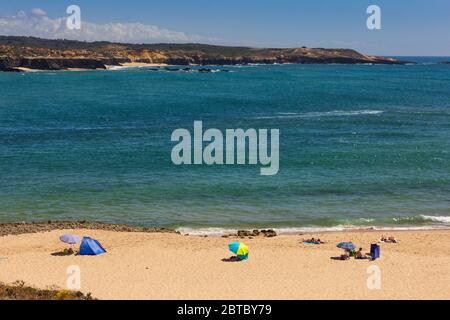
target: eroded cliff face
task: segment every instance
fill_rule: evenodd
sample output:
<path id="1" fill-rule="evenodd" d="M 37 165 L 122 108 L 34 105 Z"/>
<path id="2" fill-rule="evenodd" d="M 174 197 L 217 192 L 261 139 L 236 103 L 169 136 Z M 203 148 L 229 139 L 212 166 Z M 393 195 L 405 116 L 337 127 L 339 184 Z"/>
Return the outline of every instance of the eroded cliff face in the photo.
<path id="1" fill-rule="evenodd" d="M 176 65 L 187 65 L 191 64 L 206 65 L 228 65 L 254 63 L 272 64 L 277 63 L 299 63 L 303 64 L 322 63 L 338 63 L 349 64 L 364 63 L 387 64 L 402 64 L 406 63 L 394 59 L 364 55 L 350 49 L 296 48 L 281 49 L 277 48 L 262 48 L 232 47 L 196 44 L 155 44 L 143 45 L 100 42 L 89 43 L 85 42 L 62 40 L 50 40 L 28 37 L 10 37 L 0 36 L 0 70 L 7 71 L 13 71 L 19 68 L 24 68 L 46 70 L 61 70 L 74 68 L 83 69 L 105 69 L 107 65 L 117 66 L 127 62 L 154 63 L 162 63 Z"/>

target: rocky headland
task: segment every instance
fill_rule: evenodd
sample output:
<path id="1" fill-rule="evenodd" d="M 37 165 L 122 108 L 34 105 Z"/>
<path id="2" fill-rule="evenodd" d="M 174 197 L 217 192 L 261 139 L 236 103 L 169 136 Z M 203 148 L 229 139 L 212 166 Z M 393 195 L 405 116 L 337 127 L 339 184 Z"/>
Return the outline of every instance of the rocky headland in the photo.
<path id="1" fill-rule="evenodd" d="M 130 44 L 103 42 L 86 42 L 67 40 L 52 40 L 30 37 L 8 36 L 0 36 L 0 71 L 22 71 L 23 69 L 40 70 L 105 69 L 109 66 L 120 66 L 126 63 L 139 63 L 181 65 L 216 65 L 259 64 L 283 64 L 287 63 L 306 64 L 330 64 L 334 63 L 347 64 L 405 64 L 406 62 L 389 58 L 365 55 L 350 49 L 296 48 L 263 48 L 235 47 L 199 44 Z"/>

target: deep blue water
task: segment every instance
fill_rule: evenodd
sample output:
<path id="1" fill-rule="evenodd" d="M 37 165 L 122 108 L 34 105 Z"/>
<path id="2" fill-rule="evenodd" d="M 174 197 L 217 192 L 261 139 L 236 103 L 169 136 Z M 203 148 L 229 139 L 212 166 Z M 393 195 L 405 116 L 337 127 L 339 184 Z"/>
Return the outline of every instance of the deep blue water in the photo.
<path id="1" fill-rule="evenodd" d="M 159 72 L 143 68 L 114 71 L 17 73 L 0 73 L 0 221 L 23 221 L 57 219 L 84 219 L 174 227 L 329 227 L 341 225 L 388 226 L 450 225 L 450 65 L 420 64 L 401 66 L 338 65 L 227 66 L 232 72 L 207 73 Z M 259 166 L 174 166 L 171 161 L 171 132 L 177 128 L 192 129 L 194 120 L 202 120 L 205 128 L 280 129 L 280 172 L 274 176 L 260 176 Z"/>

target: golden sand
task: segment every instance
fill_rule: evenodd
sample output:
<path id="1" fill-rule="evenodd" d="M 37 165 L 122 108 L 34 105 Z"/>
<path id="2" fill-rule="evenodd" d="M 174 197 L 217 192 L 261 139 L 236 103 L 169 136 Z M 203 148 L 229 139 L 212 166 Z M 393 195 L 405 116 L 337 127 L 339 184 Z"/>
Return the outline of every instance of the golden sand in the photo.
<path id="1" fill-rule="evenodd" d="M 338 261 L 331 258 L 343 252 L 335 246 L 340 241 L 352 241 L 367 252 L 371 243 L 378 241 L 382 232 L 342 232 L 318 234 L 279 236 L 271 238 L 257 237 L 250 239 L 184 236 L 176 234 L 158 233 L 123 232 L 79 229 L 75 230 L 60 230 L 31 234 L 11 235 L 0 237 L 0 282 L 11 283 L 19 279 L 39 288 L 66 288 L 67 268 L 72 265 L 80 266 L 81 273 L 81 291 L 92 293 L 94 297 L 102 299 L 450 299 L 450 230 L 416 231 L 397 231 L 384 234 L 398 238 L 399 244 L 381 243 L 381 259 L 375 261 L 361 260 Z M 109 252 L 99 256 L 56 256 L 51 254 L 68 247 L 57 239 L 62 233 L 87 234 L 99 240 Z M 240 262 L 225 262 L 221 260 L 232 256 L 227 247 L 228 243 L 235 240 L 246 242 L 250 249 L 249 260 Z M 367 283 L 372 274 L 368 274 L 369 266 L 378 266 L 381 273 L 381 289 L 369 289 Z M 300 240 L 304 237 L 319 237 L 327 243 L 321 245 L 306 245 Z"/>

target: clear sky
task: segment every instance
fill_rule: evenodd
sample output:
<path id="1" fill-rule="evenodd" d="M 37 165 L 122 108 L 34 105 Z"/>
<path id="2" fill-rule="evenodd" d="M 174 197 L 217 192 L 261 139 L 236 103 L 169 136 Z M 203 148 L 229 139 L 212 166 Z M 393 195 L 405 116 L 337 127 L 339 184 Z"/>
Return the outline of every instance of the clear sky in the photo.
<path id="1" fill-rule="evenodd" d="M 450 56 L 450 0 L 339 0 L 181 0 L 129 0 L 125 1 L 103 0 L 0 0 L 0 34 L 22 34 L 55 38 L 63 37 L 87 40 L 107 40 L 128 42 L 197 42 L 252 46 L 289 47 L 303 46 L 314 47 L 341 47 L 352 48 L 368 54 L 389 55 L 431 55 Z M 80 5 L 83 31 L 68 33 L 62 30 L 65 23 L 66 11 L 67 6 L 73 4 Z M 366 26 L 367 7 L 372 4 L 380 6 L 382 30 L 368 30 Z"/>

